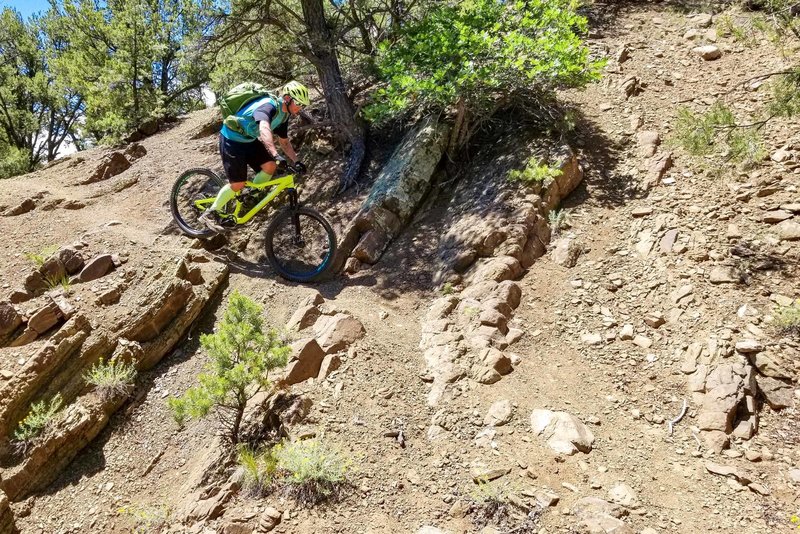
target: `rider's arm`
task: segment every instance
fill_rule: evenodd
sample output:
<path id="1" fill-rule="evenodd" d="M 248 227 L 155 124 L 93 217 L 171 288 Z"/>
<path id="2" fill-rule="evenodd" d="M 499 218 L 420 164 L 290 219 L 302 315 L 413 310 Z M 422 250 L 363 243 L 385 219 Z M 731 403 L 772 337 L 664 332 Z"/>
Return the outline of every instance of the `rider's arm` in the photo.
<path id="1" fill-rule="evenodd" d="M 275 157 L 279 154 L 275 146 L 274 139 L 270 126 L 269 121 L 259 121 L 259 141 L 262 142 L 272 156 Z"/>
<path id="2" fill-rule="evenodd" d="M 298 160 L 298 156 L 295 151 L 291 143 L 288 138 L 277 137 L 284 154 L 295 164 Z"/>

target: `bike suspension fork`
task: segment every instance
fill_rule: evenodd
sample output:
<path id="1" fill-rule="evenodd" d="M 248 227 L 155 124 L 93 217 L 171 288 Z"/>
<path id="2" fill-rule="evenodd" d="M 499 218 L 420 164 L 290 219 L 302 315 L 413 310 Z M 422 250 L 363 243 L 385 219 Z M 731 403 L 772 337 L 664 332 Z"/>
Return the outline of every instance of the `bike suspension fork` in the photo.
<path id="1" fill-rule="evenodd" d="M 295 188 L 288 189 L 289 203 L 291 214 L 291 218 L 295 233 L 294 234 L 295 244 L 302 245 L 302 240 L 300 224 L 300 219 L 298 213 L 299 204 L 297 190 Z"/>

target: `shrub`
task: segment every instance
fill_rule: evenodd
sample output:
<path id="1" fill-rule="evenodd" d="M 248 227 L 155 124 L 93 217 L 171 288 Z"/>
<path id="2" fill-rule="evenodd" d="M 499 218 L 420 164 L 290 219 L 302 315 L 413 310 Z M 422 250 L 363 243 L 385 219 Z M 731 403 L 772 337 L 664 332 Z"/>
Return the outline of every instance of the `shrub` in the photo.
<path id="1" fill-rule="evenodd" d="M 205 372 L 198 377 L 199 384 L 189 389 L 182 397 L 169 399 L 168 403 L 178 424 L 182 425 L 188 418 L 204 418 L 212 412 L 216 413 L 231 442 L 235 445 L 239 440 L 239 431 L 243 414 L 248 400 L 271 384 L 268 377 L 270 371 L 286 365 L 289 348 L 281 343 L 275 330 L 270 330 L 265 334 L 263 330 L 262 308 L 250 299 L 234 291 L 231 295 L 227 309 L 215 333 L 201 335 L 200 342 L 211 358 Z"/>
<path id="2" fill-rule="evenodd" d="M 30 411 L 27 415 L 19 424 L 17 428 L 13 433 L 13 439 L 18 443 L 18 447 L 24 454 L 37 440 L 45 431 L 55 423 L 58 414 L 62 407 L 63 400 L 60 394 L 57 394 L 48 401 L 42 400 L 31 405 Z"/>
<path id="3" fill-rule="evenodd" d="M 314 439 L 280 444 L 273 448 L 272 453 L 276 461 L 277 472 L 280 477 L 279 482 L 292 497 L 303 505 L 313 505 L 338 495 L 347 482 L 347 474 L 352 465 L 339 450 L 318 440 Z"/>
<path id="4" fill-rule="evenodd" d="M 525 167 L 521 170 L 511 170 L 508 175 L 508 178 L 515 181 L 522 181 L 527 183 L 536 182 L 542 182 L 547 179 L 559 177 L 563 172 L 558 168 L 544 163 L 534 156 L 528 160 Z"/>
<path id="5" fill-rule="evenodd" d="M 763 159 L 765 152 L 759 132 L 764 123 L 758 122 L 751 124 L 739 124 L 730 108 L 719 100 L 705 113 L 695 113 L 685 107 L 679 108 L 672 138 L 673 143 L 682 147 L 688 154 L 695 156 L 722 155 L 726 161 L 749 167 Z"/>
<path id="6" fill-rule="evenodd" d="M 551 229 L 552 237 L 556 237 L 560 234 L 562 230 L 568 227 L 567 218 L 567 212 L 562 209 L 553 209 L 548 214 L 548 222 Z"/>
<path id="7" fill-rule="evenodd" d="M 508 519 L 510 508 L 507 490 L 496 483 L 492 483 L 487 480 L 478 480 L 474 490 L 470 491 L 469 495 L 473 505 L 473 519 L 475 523 L 479 528 L 491 523 L 499 524 Z"/>
<path id="8" fill-rule="evenodd" d="M 277 461 L 271 449 L 267 449 L 260 451 L 256 451 L 249 447 L 240 447 L 238 455 L 238 463 L 244 470 L 245 476 L 244 487 L 256 496 L 260 496 L 266 493 L 271 485 L 277 466 Z"/>
<path id="9" fill-rule="evenodd" d="M 106 361 L 101 360 L 90 369 L 84 376 L 84 380 L 89 384 L 94 385 L 97 389 L 99 394 L 105 402 L 117 397 L 129 395 L 132 390 L 135 379 L 137 375 L 137 371 L 133 363 L 127 363 L 112 357 L 110 360 Z"/>
<path id="10" fill-rule="evenodd" d="M 563 87 L 579 87 L 599 78 L 602 62 L 592 60 L 580 36 L 586 32 L 588 21 L 577 13 L 578 0 L 472 0 L 464 2 L 442 2 L 418 20 L 407 25 L 400 34 L 398 41 L 381 43 L 376 64 L 379 77 L 384 83 L 373 95 L 372 103 L 366 108 L 366 117 L 376 123 L 398 116 L 409 108 L 424 113 L 434 113 L 456 107 L 455 131 L 464 142 L 482 121 L 491 117 L 495 109 L 513 103 L 527 106 L 550 99 L 555 89 Z"/>
<path id="11" fill-rule="evenodd" d="M 800 336 L 800 300 L 796 300 L 791 306 L 781 306 L 776 310 L 773 323 L 778 330 L 784 334 L 791 334 L 796 336 Z"/>
<path id="12" fill-rule="evenodd" d="M 168 526 L 171 515 L 171 509 L 166 506 L 144 506 L 132 504 L 132 505 L 120 508 L 118 514 L 129 516 L 134 522 L 133 534 L 154 534 L 162 531 L 162 529 Z"/>

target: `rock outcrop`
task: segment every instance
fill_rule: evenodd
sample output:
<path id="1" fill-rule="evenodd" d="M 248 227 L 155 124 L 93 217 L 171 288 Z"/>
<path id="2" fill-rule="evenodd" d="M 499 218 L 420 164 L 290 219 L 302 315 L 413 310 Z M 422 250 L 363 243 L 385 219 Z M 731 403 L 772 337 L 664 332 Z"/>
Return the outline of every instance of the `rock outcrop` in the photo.
<path id="1" fill-rule="evenodd" d="M 389 244 L 408 223 L 420 202 L 429 191 L 434 172 L 443 156 L 450 126 L 439 122 L 438 116 L 429 116 L 406 135 L 380 173 L 369 195 L 345 231 L 337 253 L 337 262 L 341 267 L 351 254 L 361 263 L 372 264 L 377 262 Z"/>
<path id="2" fill-rule="evenodd" d="M 123 402 L 125 398 L 99 399 L 87 386 L 82 375 L 100 359 L 115 356 L 134 363 L 138 370 L 146 370 L 158 363 L 174 346 L 200 314 L 227 275 L 227 266 L 205 260 L 191 253 L 171 267 L 140 283 L 141 293 L 135 294 L 136 304 L 128 313 L 93 324 L 89 317 L 95 308 L 80 309 L 45 341 L 29 344 L 25 364 L 0 386 L 0 459 L 8 468 L 0 470 L 0 486 L 12 501 L 16 501 L 48 485 L 59 473 L 106 425 L 110 417 Z M 33 402 L 51 398 L 56 394 L 60 394 L 66 405 L 53 428 L 37 439 L 21 460 L 13 454 L 9 436 L 20 420 L 24 418 Z M 189 273 L 199 268 L 203 276 L 193 276 Z"/>

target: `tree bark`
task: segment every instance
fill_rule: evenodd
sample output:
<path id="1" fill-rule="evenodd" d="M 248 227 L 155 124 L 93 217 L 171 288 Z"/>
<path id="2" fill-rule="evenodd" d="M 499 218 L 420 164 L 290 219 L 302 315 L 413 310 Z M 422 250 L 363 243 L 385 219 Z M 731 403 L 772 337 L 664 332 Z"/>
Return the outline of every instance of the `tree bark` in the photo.
<path id="1" fill-rule="evenodd" d="M 308 47 L 304 52 L 316 69 L 323 89 L 326 102 L 332 121 L 336 124 L 340 138 L 350 143 L 350 154 L 346 169 L 340 180 L 340 193 L 354 184 L 360 172 L 366 150 L 365 140 L 366 132 L 365 126 L 356 116 L 356 111 L 352 102 L 348 97 L 335 48 L 334 35 L 326 19 L 322 0 L 301 0 L 304 19 L 308 32 Z"/>

